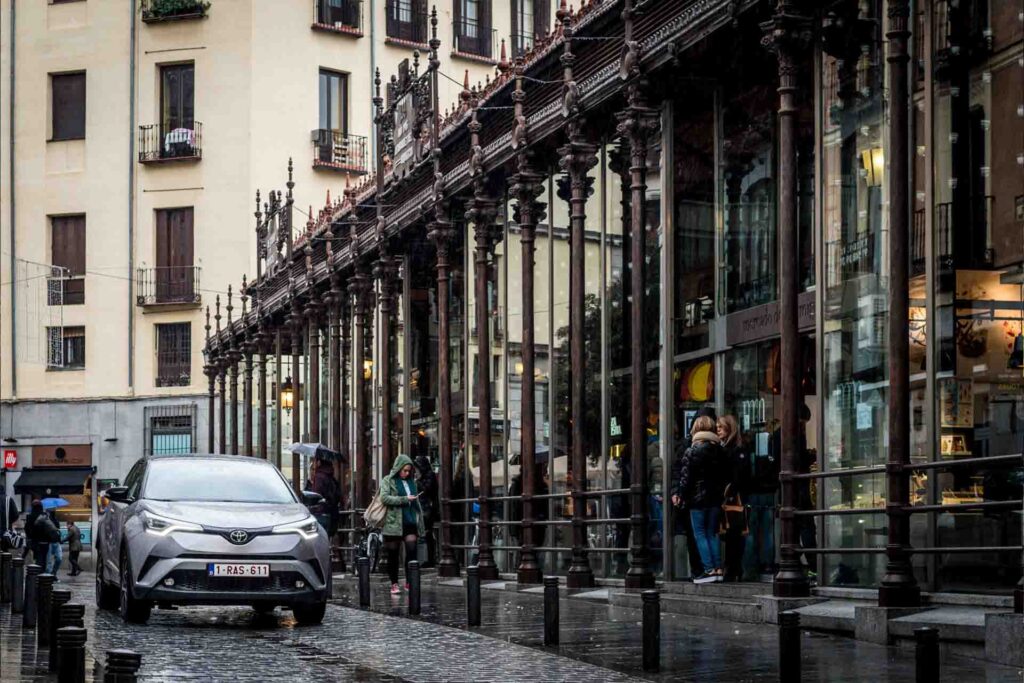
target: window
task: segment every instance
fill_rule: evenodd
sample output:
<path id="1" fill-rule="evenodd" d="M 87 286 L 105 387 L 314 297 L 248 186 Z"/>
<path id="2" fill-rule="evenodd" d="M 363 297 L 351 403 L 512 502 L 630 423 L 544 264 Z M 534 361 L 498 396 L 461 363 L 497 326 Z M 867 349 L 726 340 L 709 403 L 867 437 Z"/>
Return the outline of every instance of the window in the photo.
<path id="1" fill-rule="evenodd" d="M 51 264 L 61 269 L 60 273 L 55 275 L 49 290 L 49 304 L 79 305 L 84 303 L 84 280 L 86 259 L 85 252 L 86 237 L 85 232 L 85 215 L 51 217 Z"/>
<path id="2" fill-rule="evenodd" d="M 193 260 L 194 243 L 193 238 L 193 207 L 162 209 L 156 210 L 156 271 L 155 275 L 156 295 L 155 303 L 190 303 L 196 301 L 196 275 Z"/>
<path id="3" fill-rule="evenodd" d="M 157 369 L 156 386 L 163 387 L 188 386 L 191 382 L 191 323 L 186 323 L 162 324 L 156 325 L 157 359 Z"/>
<path id="4" fill-rule="evenodd" d="M 490 0 L 457 0 L 455 6 L 455 24 L 454 28 L 455 48 L 456 52 L 486 57 L 492 57 L 492 48 L 490 10 Z"/>
<path id="5" fill-rule="evenodd" d="M 62 74 L 51 74 L 51 141 L 85 139 L 86 97 L 86 77 L 85 72 Z"/>
<path id="6" fill-rule="evenodd" d="M 388 0 L 386 7 L 386 34 L 388 38 L 417 43 L 426 43 L 426 14 L 423 0 Z"/>
<path id="7" fill-rule="evenodd" d="M 47 365 L 49 369 L 85 369 L 85 327 L 47 327 L 48 345 L 48 352 Z"/>
<path id="8" fill-rule="evenodd" d="M 187 63 L 161 66 L 161 122 L 165 135 L 179 129 L 194 130 L 194 64 Z"/>
<path id="9" fill-rule="evenodd" d="M 148 406 L 144 408 L 144 424 L 146 432 L 144 440 L 147 455 L 166 455 L 189 454 L 195 451 L 193 445 L 196 441 L 196 404 Z"/>
<path id="10" fill-rule="evenodd" d="M 512 0 L 512 45 L 514 54 L 518 55 L 532 50 L 536 40 L 546 35 L 550 28 L 550 0 Z"/>
<path id="11" fill-rule="evenodd" d="M 343 133 L 347 131 L 347 78 L 345 74 L 325 69 L 321 69 L 319 73 L 319 128 L 323 130 L 339 131 Z"/>

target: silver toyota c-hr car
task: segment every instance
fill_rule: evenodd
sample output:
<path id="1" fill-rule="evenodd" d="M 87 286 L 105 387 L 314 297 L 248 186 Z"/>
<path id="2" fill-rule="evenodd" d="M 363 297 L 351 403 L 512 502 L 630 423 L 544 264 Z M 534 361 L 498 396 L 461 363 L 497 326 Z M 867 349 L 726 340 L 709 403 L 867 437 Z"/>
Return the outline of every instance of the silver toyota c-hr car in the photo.
<path id="1" fill-rule="evenodd" d="M 327 534 L 307 508 L 323 501 L 319 495 L 305 491 L 300 501 L 280 472 L 272 464 L 256 458 L 237 456 L 180 455 L 147 457 L 135 463 L 122 485 L 104 492 L 109 504 L 99 520 L 97 535 L 96 601 L 101 608 L 118 609 L 127 622 L 145 623 L 153 605 L 250 605 L 259 612 L 269 612 L 277 606 L 289 607 L 300 624 L 321 623 L 331 589 L 330 552 Z"/>

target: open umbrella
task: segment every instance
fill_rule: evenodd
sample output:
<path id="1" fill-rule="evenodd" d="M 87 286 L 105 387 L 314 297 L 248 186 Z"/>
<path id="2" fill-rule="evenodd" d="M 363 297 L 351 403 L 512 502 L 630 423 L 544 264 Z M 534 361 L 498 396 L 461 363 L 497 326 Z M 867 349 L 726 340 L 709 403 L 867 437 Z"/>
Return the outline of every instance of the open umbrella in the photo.
<path id="1" fill-rule="evenodd" d="M 341 453 L 327 447 L 320 443 L 294 443 L 288 446 L 288 451 L 316 459 L 331 461 L 343 461 L 344 457 Z"/>
<path id="2" fill-rule="evenodd" d="M 67 500 L 57 497 L 59 498 L 46 498 L 41 501 L 44 510 L 50 510 L 65 507 L 70 504 Z"/>

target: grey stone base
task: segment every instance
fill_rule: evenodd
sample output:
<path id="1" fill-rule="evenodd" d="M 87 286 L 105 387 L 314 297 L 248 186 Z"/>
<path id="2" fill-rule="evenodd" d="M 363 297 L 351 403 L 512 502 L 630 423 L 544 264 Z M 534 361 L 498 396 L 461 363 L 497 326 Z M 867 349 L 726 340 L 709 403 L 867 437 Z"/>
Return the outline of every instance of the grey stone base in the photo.
<path id="1" fill-rule="evenodd" d="M 1024 615 L 1011 613 L 1001 614 L 986 614 L 985 625 L 985 655 L 987 660 L 1011 666 L 1024 666 Z"/>
<path id="2" fill-rule="evenodd" d="M 782 598 L 771 595 L 758 595 L 754 597 L 760 607 L 762 620 L 766 623 L 773 624 L 778 624 L 779 620 L 778 616 L 780 613 L 823 602 L 824 598 Z"/>
<path id="3" fill-rule="evenodd" d="M 857 606 L 854 611 L 855 615 L 855 639 L 887 646 L 891 641 L 889 620 L 917 613 L 923 611 L 928 608 L 906 608 L 867 606 Z"/>

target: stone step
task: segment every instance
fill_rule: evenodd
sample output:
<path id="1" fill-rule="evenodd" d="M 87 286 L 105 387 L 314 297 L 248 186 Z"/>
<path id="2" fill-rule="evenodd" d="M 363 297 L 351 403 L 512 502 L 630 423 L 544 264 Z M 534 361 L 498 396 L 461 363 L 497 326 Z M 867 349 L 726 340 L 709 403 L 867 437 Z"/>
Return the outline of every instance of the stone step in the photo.
<path id="1" fill-rule="evenodd" d="M 889 620 L 889 632 L 892 637 L 912 639 L 914 629 L 925 627 L 937 628 L 941 641 L 955 641 L 985 643 L 985 612 L 978 609 L 955 606 L 942 606 Z"/>
<path id="2" fill-rule="evenodd" d="M 855 608 L 859 605 L 868 605 L 872 603 L 852 600 L 833 599 L 799 608 L 794 610 L 800 614 L 800 623 L 802 628 L 836 633 L 853 634 L 855 630 Z"/>
<path id="3" fill-rule="evenodd" d="M 759 623 L 763 621 L 760 605 L 756 602 L 718 597 L 663 593 L 660 600 L 662 612 L 666 613 L 700 617 L 744 623 Z M 609 600 L 611 605 L 638 609 L 642 607 L 641 596 L 637 593 L 610 591 Z"/>
<path id="4" fill-rule="evenodd" d="M 757 595 L 772 595 L 772 585 L 758 582 L 725 582 L 702 584 L 697 584 L 690 582 L 667 582 L 658 586 L 664 595 L 670 594 L 704 596 L 711 596 L 747 600 Z"/>

